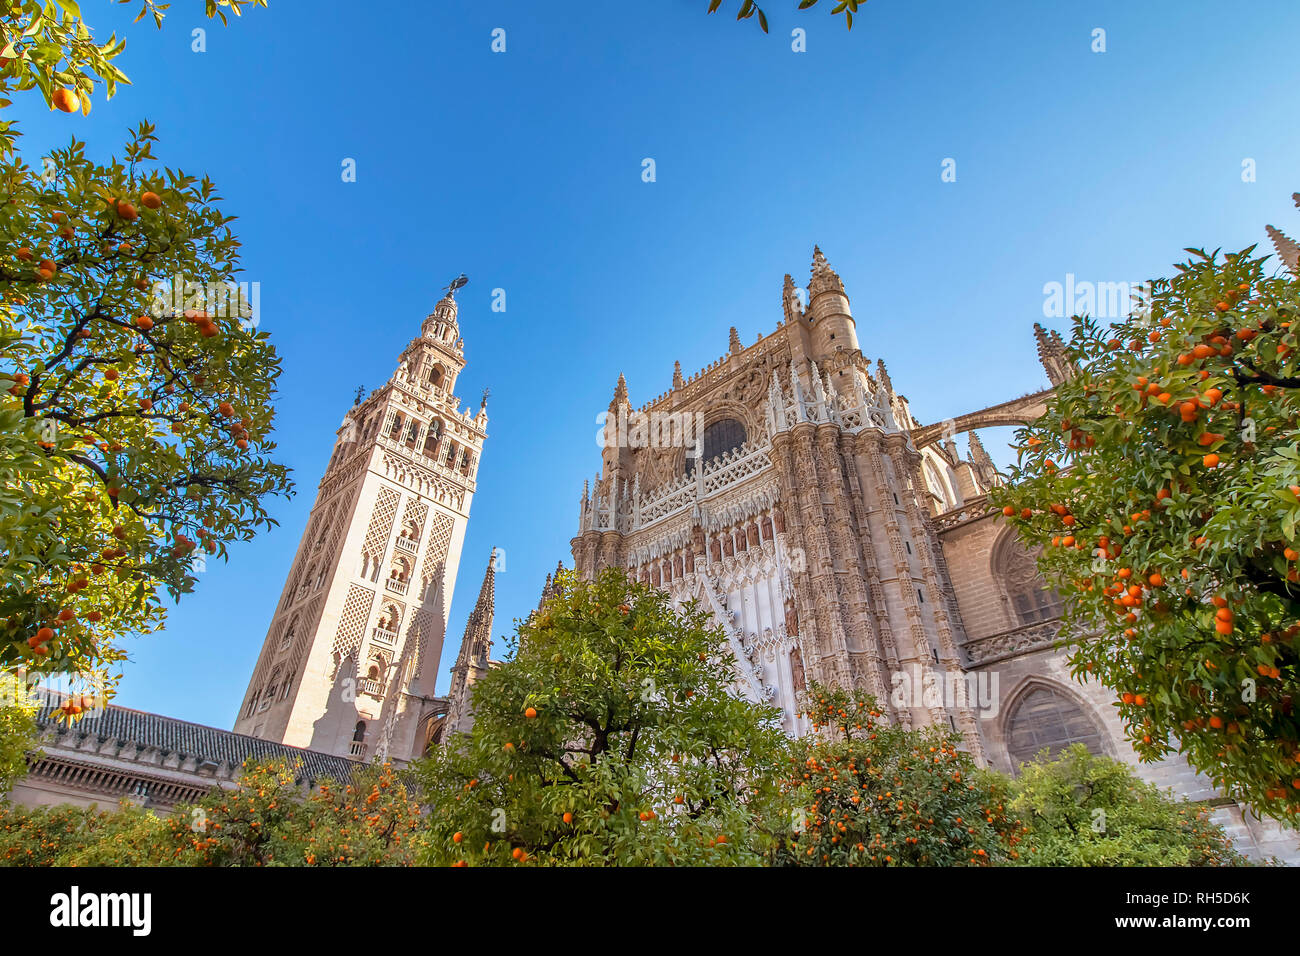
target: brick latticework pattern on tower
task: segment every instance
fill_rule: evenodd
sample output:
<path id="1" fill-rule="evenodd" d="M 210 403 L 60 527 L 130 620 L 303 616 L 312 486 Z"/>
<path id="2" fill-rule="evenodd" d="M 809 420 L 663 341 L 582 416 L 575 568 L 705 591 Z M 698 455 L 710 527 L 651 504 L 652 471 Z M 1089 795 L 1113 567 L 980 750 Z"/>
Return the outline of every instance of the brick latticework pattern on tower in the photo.
<path id="1" fill-rule="evenodd" d="M 357 585 L 351 585 L 338 623 L 332 648 L 332 654 L 337 661 L 358 651 L 374 600 L 375 592 Z"/>
<path id="2" fill-rule="evenodd" d="M 382 488 L 379 494 L 362 548 L 363 552 L 371 556 L 385 554 L 388 539 L 392 533 L 393 521 L 401 495 L 391 488 Z"/>
<path id="3" fill-rule="evenodd" d="M 424 676 L 422 669 L 426 660 L 430 634 L 441 634 L 446 625 L 446 596 L 440 593 L 427 598 L 409 625 L 406 639 L 408 643 L 414 642 L 412 667 L 416 677 Z M 448 550 L 454 529 L 454 522 L 444 514 L 433 514 L 427 533 L 428 540 L 418 578 L 426 594 L 432 589 L 441 592 L 441 580 L 446 564 Z"/>

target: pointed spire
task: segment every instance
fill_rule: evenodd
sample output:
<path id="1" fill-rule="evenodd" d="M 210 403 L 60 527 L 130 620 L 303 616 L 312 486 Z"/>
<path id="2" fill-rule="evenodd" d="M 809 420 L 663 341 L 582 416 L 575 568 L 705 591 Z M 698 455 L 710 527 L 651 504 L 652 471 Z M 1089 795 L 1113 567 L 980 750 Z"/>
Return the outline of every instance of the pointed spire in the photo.
<path id="1" fill-rule="evenodd" d="M 496 554 L 495 546 L 491 553 L 478 600 L 468 618 L 456 662 L 451 669 L 452 679 L 449 694 L 450 705 L 445 725 L 453 732 L 469 732 L 473 719 L 471 688 L 479 676 L 489 668 L 489 656 L 494 609 Z"/>
<path id="2" fill-rule="evenodd" d="M 1269 224 L 1266 229 L 1279 258 L 1293 274 L 1300 274 L 1300 245 Z M 1299 199 L 1296 205 L 1300 205 Z"/>
<path id="3" fill-rule="evenodd" d="M 804 406 L 804 395 L 802 385 L 793 358 L 790 363 L 791 389 L 794 405 L 796 422 L 802 422 L 806 420 L 806 410 Z"/>
<path id="4" fill-rule="evenodd" d="M 787 273 L 784 277 L 783 296 L 783 302 L 784 322 L 789 323 L 794 322 L 802 317 L 803 306 L 791 276 Z"/>
<path id="5" fill-rule="evenodd" d="M 829 265 L 819 246 L 815 246 L 809 288 L 810 298 L 814 298 L 820 293 L 826 291 L 833 291 L 843 293 L 844 289 L 839 276 Z"/>
<path id="6" fill-rule="evenodd" d="M 485 665 L 491 642 L 491 633 L 494 611 L 495 588 L 496 550 L 494 546 L 491 552 L 477 603 L 468 618 L 457 664 L 474 664 Z"/>
<path id="7" fill-rule="evenodd" d="M 613 398 L 609 407 L 613 409 L 621 405 L 629 405 L 627 384 L 624 375 L 620 371 Z"/>
<path id="8" fill-rule="evenodd" d="M 739 354 L 742 350 L 741 342 L 738 334 L 738 330 L 733 325 L 729 332 L 729 350 L 731 354 Z"/>
<path id="9" fill-rule="evenodd" d="M 1036 322 L 1034 326 L 1034 334 L 1038 344 L 1038 355 L 1052 385 L 1057 386 L 1074 377 L 1075 369 L 1066 352 L 1065 345 L 1059 334 L 1055 331 L 1049 332 Z"/>
<path id="10" fill-rule="evenodd" d="M 877 376 L 882 385 L 891 396 L 894 392 L 891 380 L 888 373 L 883 359 L 878 359 L 877 364 Z"/>
<path id="11" fill-rule="evenodd" d="M 679 389 L 683 387 L 684 383 L 680 361 L 675 361 L 674 365 L 673 384 L 673 389 Z"/>
<path id="12" fill-rule="evenodd" d="M 815 401 L 821 406 L 825 405 L 827 398 L 820 370 L 814 361 L 809 361 L 810 373 L 810 378 L 812 386 L 812 391 Z"/>

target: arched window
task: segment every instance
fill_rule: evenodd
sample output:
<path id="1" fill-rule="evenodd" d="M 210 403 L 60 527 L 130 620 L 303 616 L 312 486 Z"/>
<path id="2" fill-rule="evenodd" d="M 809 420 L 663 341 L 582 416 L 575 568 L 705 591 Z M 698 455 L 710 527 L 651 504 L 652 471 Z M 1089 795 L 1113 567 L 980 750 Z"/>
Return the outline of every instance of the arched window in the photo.
<path id="1" fill-rule="evenodd" d="M 1075 743 L 1083 743 L 1091 753 L 1101 755 L 1105 754 L 1101 731 L 1080 706 L 1063 694 L 1047 687 L 1039 686 L 1031 689 L 1021 696 L 1008 716 L 1006 726 L 1006 741 L 1013 768 L 1031 761 L 1044 748 L 1053 756 L 1063 749 Z"/>
<path id="2" fill-rule="evenodd" d="M 373 680 L 379 680 L 380 672 L 378 665 L 374 664 L 371 664 L 368 670 L 368 679 Z"/>
<path id="3" fill-rule="evenodd" d="M 939 507 L 943 510 L 949 510 L 956 506 L 952 499 L 948 488 L 935 464 L 927 459 L 924 466 L 926 482 L 930 490 L 939 500 Z"/>
<path id="4" fill-rule="evenodd" d="M 365 721 L 359 721 L 355 724 L 353 739 L 354 742 L 363 742 L 366 731 L 366 725 Z"/>
<path id="5" fill-rule="evenodd" d="M 736 419 L 724 419 L 705 426 L 702 439 L 702 461 L 706 464 L 730 452 L 744 444 L 747 437 L 744 425 Z M 697 460 L 690 455 L 688 450 L 685 465 L 685 474 L 693 474 Z"/>
<path id="6" fill-rule="evenodd" d="M 292 644 L 295 634 L 296 622 L 292 622 L 286 629 L 280 643 L 279 650 L 282 652 L 288 649 Z"/>
<path id="7" fill-rule="evenodd" d="M 444 373 L 441 365 L 434 364 L 430 369 L 428 375 L 428 381 L 431 386 L 435 387 L 439 387 L 443 381 Z"/>
<path id="8" fill-rule="evenodd" d="M 1006 532 L 995 546 L 992 563 L 994 578 L 1000 583 L 1014 619 L 1013 626 L 1022 626 L 1055 619 L 1062 614 L 1062 601 L 1058 592 L 1047 586 L 1038 571 L 1036 558 L 1019 545 L 1012 534 Z"/>

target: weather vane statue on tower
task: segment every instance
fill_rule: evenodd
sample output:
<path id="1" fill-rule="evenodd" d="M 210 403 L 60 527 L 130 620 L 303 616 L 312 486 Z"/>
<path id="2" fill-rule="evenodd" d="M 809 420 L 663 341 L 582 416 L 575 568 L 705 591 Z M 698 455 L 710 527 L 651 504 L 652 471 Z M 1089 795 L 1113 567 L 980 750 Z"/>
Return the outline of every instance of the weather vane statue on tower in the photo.
<path id="1" fill-rule="evenodd" d="M 448 298 L 453 298 L 456 291 L 466 285 L 468 281 L 467 276 L 463 272 L 452 280 L 448 285 L 442 288 Z"/>

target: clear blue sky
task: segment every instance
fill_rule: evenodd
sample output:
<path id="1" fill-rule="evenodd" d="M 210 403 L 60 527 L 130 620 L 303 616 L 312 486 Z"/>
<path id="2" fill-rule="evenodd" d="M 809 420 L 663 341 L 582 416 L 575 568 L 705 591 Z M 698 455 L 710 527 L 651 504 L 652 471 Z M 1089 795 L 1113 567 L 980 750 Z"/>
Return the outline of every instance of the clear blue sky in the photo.
<path id="1" fill-rule="evenodd" d="M 119 62 L 135 82 L 83 120 L 17 101 L 28 161 L 75 133 L 102 159 L 120 148 L 126 128 L 145 117 L 158 126 L 162 162 L 213 177 L 238 221 L 247 279 L 261 283 L 262 322 L 285 360 L 277 413 L 282 457 L 295 471 L 300 494 L 272 508 L 282 527 L 233 549 L 229 565 L 211 564 L 198 589 L 172 611 L 166 633 L 132 641 L 119 703 L 219 726 L 232 724 L 344 411 L 357 384 L 380 385 L 450 277 L 465 270 L 472 282 L 458 297 L 469 365 L 459 384 L 467 404 L 491 386 L 490 426 L 438 684 L 442 690 L 492 545 L 506 549 L 506 573 L 497 576 L 497 633 L 535 605 L 543 577 L 568 551 L 583 480 L 599 468 L 595 421 L 623 371 L 636 405 L 669 388 L 674 360 L 689 374 L 724 353 L 732 324 L 747 344 L 778 322 L 783 273 L 806 284 L 813 243 L 819 243 L 848 286 L 864 353 L 882 358 L 919 419 L 930 422 L 1043 387 L 1030 327 L 1042 317 L 1044 282 L 1139 280 L 1164 272 L 1189 244 L 1239 248 L 1262 239 L 1265 222 L 1300 233 L 1289 195 L 1300 187 L 1295 38 L 1300 32 L 1300 7 L 1292 0 L 1061 3 L 1041 0 L 870 0 L 850 34 L 828 8 L 795 13 L 795 0 L 766 0 L 773 35 L 706 10 L 707 0 L 560 3 L 478 0 L 368 4 L 330 0 L 275 0 L 223 29 L 201 18 L 199 0 L 176 0 L 160 32 L 94 0 L 83 4 L 93 25 L 125 27 L 129 47 Z M 192 28 L 207 28 L 207 53 L 190 52 Z M 791 52 L 790 29 L 807 29 L 807 53 Z M 490 291 L 506 289 L 508 312 L 490 312 Z M 492 53 L 490 32 L 504 27 L 508 52 Z M 957 160 L 957 182 L 941 183 L 941 161 Z M 1090 51 L 1095 27 L 1106 29 L 1107 53 Z M 1256 160 L 1257 182 L 1241 182 L 1242 159 Z M 341 182 L 341 162 L 356 159 L 357 182 Z M 645 157 L 657 161 L 657 183 L 641 182 Z"/>

